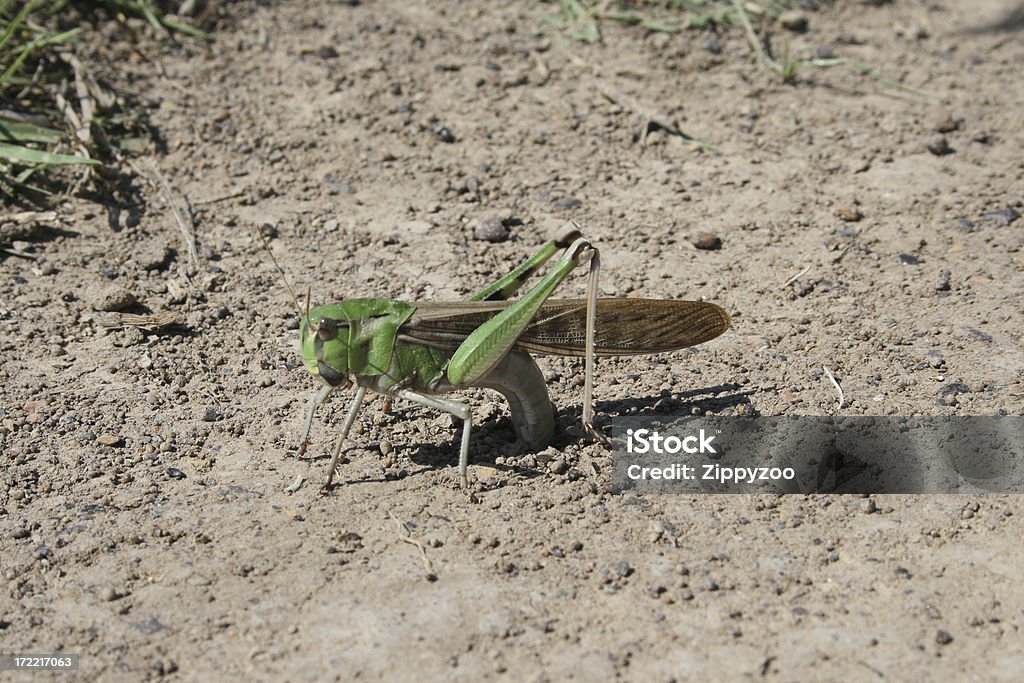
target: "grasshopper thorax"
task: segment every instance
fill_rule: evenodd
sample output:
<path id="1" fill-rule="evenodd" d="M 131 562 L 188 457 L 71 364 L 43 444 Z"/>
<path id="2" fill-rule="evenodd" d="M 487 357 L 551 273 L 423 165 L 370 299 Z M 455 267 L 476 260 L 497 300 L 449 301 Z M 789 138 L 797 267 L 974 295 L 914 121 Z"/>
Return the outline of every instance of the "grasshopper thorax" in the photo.
<path id="1" fill-rule="evenodd" d="M 394 347 L 399 327 L 413 315 L 415 307 L 398 301 L 382 299 L 358 299 L 314 308 L 300 321 L 300 340 L 304 362 L 309 371 L 331 386 L 340 386 L 352 381 L 352 376 L 371 376 L 385 374 L 391 366 Z"/>

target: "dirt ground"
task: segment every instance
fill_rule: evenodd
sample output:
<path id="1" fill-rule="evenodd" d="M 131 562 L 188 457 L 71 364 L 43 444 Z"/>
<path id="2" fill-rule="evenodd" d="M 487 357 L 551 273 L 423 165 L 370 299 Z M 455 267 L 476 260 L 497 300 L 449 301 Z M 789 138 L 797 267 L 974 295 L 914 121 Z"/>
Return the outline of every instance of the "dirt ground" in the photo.
<path id="1" fill-rule="evenodd" d="M 516 452 L 505 403 L 485 390 L 466 392 L 475 414 L 469 496 L 457 486 L 457 425 L 446 415 L 377 398 L 362 411 L 338 489 L 318 494 L 346 402 L 335 398 L 315 420 L 309 457 L 295 457 L 305 405 L 318 386 L 298 355 L 296 309 L 254 231 L 261 225 L 300 296 L 311 286 L 314 304 L 361 297 L 456 301 L 503 273 L 573 218 L 603 252 L 603 295 L 707 299 L 731 312 L 734 329 L 705 346 L 664 356 L 600 361 L 596 391 L 599 425 L 628 412 L 790 415 L 1020 415 L 1024 407 L 1022 312 L 1024 221 L 1024 41 L 1013 25 L 983 27 L 1008 9 L 998 3 L 835 3 L 808 12 L 805 34 L 772 26 L 774 53 L 818 51 L 878 68 L 879 78 L 851 66 L 801 68 L 793 85 L 757 65 L 742 30 L 657 34 L 605 21 L 597 45 L 567 40 L 545 20 L 554 4 L 486 2 L 294 2 L 236 6 L 237 24 L 208 44 L 164 45 L 93 38 L 100 76 L 147 107 L 157 143 L 118 206 L 76 201 L 58 207 L 48 239 L 14 245 L 38 257 L 0 260 L 1 353 L 0 652 L 81 654 L 80 680 L 531 680 L 1019 680 L 1024 663 L 1024 502 L 1018 496 L 738 496 L 616 495 L 607 492 L 609 453 L 580 434 L 581 363 L 541 357 L 561 429 L 552 448 L 537 454 Z M 111 312 L 178 311 L 182 324 L 158 332 L 106 328 Z M 192 207 L 197 253 L 190 255 L 168 198 L 185 214 Z M 582 295 L 584 277 L 564 284 L 565 295 Z M 844 388 L 843 407 L 824 371 L 826 366 Z M 665 128 L 673 126 L 707 145 L 694 145 Z"/>

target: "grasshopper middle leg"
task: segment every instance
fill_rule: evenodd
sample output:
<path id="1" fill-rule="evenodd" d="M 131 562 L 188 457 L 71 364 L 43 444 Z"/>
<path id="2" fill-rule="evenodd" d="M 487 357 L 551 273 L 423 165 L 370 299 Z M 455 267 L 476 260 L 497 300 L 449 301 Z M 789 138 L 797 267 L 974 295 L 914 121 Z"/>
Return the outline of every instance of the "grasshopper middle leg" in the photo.
<path id="1" fill-rule="evenodd" d="M 409 390 L 400 390 L 396 395 L 410 401 L 432 408 L 449 413 L 463 420 L 463 430 L 460 449 L 459 468 L 461 485 L 463 489 L 468 488 L 468 478 L 467 474 L 470 437 L 472 426 L 472 411 L 466 403 L 456 400 L 422 394 Z"/>

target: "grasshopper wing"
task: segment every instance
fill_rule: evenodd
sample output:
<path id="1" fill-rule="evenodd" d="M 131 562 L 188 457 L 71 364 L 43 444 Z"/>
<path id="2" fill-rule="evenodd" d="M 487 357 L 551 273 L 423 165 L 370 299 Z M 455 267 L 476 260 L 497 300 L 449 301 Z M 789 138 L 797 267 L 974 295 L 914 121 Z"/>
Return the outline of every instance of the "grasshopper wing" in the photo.
<path id="1" fill-rule="evenodd" d="M 730 325 L 729 315 L 717 305 L 706 302 L 642 299 L 605 298 L 597 300 L 595 352 L 599 356 L 639 355 L 672 351 L 706 342 L 722 334 Z M 447 349 L 457 348 L 468 334 L 499 311 L 515 302 L 454 302 L 450 303 L 416 303 L 416 313 L 400 330 L 400 335 L 408 340 Z M 585 355 L 586 300 L 548 300 L 517 340 L 515 348 L 533 353 L 581 357 Z"/>

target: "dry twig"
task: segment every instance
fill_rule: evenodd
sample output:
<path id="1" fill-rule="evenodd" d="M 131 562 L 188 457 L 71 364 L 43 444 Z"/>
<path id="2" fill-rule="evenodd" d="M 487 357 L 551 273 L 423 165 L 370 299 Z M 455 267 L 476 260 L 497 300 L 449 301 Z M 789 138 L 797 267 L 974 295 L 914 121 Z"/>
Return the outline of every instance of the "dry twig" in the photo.
<path id="1" fill-rule="evenodd" d="M 840 385 L 837 381 L 827 366 L 823 366 L 823 370 L 835 388 L 838 394 L 838 409 L 842 409 L 844 402 L 844 394 Z"/>
<path id="2" fill-rule="evenodd" d="M 791 277 L 783 284 L 781 288 L 784 289 L 795 282 L 801 277 L 807 273 L 811 268 L 810 264 L 797 274 Z"/>
<path id="3" fill-rule="evenodd" d="M 436 580 L 437 576 L 434 570 L 432 563 L 427 555 L 425 546 L 417 540 L 411 537 L 411 533 L 404 523 L 403 523 L 389 511 L 389 515 L 395 522 L 401 534 L 400 539 L 404 542 L 411 544 L 419 549 L 427 575 L 428 580 Z"/>

